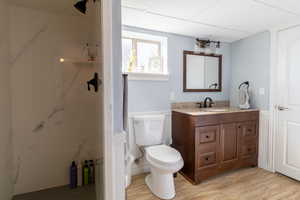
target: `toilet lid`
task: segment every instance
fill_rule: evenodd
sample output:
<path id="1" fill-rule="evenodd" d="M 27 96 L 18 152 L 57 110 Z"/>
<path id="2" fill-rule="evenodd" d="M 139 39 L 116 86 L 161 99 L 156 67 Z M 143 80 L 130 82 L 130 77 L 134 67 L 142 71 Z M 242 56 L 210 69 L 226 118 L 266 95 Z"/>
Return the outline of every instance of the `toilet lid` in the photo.
<path id="1" fill-rule="evenodd" d="M 150 159 L 157 162 L 161 164 L 174 164 L 181 161 L 182 159 L 181 154 L 175 149 L 166 145 L 158 145 L 156 146 L 152 146 L 147 148 L 146 151 Z"/>

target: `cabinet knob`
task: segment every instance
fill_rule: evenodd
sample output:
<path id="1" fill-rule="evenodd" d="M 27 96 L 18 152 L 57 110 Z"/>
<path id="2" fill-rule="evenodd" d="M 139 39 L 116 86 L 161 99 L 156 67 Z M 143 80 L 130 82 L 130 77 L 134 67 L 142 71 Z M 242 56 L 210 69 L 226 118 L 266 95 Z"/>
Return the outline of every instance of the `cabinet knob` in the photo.
<path id="1" fill-rule="evenodd" d="M 209 159 L 209 157 L 206 157 L 205 160 L 208 161 Z"/>
<path id="2" fill-rule="evenodd" d="M 206 134 L 206 138 L 209 138 L 208 134 L 207 136 Z"/>

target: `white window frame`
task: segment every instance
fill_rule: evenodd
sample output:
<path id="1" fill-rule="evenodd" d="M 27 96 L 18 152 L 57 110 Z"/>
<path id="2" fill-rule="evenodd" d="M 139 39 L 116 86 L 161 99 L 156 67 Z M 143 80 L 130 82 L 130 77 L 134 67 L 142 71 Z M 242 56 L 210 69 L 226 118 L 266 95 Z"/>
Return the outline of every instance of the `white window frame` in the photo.
<path id="1" fill-rule="evenodd" d="M 138 41 L 137 42 L 142 41 L 140 42 L 158 43 L 160 44 L 161 54 L 163 58 L 163 63 L 162 61 L 163 67 L 163 73 L 155 73 L 135 72 L 125 72 L 124 68 L 122 69 L 124 73 L 128 74 L 128 79 L 131 80 L 149 80 L 162 81 L 166 81 L 169 79 L 168 62 L 167 51 L 168 53 L 167 38 L 168 37 L 157 36 L 148 34 L 129 31 L 122 31 L 122 38 L 131 39 Z"/>

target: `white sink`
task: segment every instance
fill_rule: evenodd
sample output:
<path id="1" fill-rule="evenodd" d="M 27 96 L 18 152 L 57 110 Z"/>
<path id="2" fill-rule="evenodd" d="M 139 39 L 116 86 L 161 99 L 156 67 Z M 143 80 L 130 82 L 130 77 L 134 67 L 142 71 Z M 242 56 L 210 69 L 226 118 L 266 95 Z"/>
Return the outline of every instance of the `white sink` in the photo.
<path id="1" fill-rule="evenodd" d="M 218 108 L 220 109 L 216 108 L 215 109 L 213 108 L 208 108 L 206 109 L 202 109 L 197 111 L 193 111 L 189 112 L 190 114 L 195 115 L 202 115 L 206 113 L 206 114 L 211 113 L 218 113 L 225 112 L 229 112 L 229 109 L 223 108 Z"/>
<path id="2" fill-rule="evenodd" d="M 227 112 L 230 110 L 228 109 L 208 109 L 207 112 Z"/>

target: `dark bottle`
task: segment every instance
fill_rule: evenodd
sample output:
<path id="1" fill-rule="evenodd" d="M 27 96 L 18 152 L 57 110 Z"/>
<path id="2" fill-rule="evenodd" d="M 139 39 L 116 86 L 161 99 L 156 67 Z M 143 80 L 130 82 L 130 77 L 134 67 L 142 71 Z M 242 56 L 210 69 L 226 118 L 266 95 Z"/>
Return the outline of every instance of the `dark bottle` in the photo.
<path id="1" fill-rule="evenodd" d="M 95 167 L 94 162 L 95 161 L 91 160 L 89 162 L 89 184 L 94 184 L 95 182 Z"/>
<path id="2" fill-rule="evenodd" d="M 88 185 L 89 183 L 89 172 L 90 174 L 89 170 L 90 171 L 89 167 L 88 162 L 89 161 L 85 160 L 83 168 L 83 185 Z"/>
<path id="3" fill-rule="evenodd" d="M 69 185 L 72 189 L 77 187 L 77 167 L 75 161 L 73 161 L 70 167 L 70 185 Z"/>

